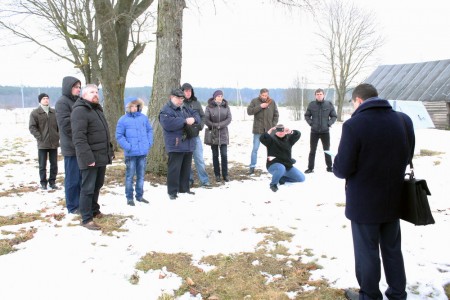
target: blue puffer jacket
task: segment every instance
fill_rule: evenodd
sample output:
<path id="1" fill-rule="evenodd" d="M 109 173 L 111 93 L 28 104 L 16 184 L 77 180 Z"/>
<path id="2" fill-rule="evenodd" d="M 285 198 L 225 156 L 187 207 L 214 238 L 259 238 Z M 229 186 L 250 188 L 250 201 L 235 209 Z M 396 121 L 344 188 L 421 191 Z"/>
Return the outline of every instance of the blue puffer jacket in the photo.
<path id="1" fill-rule="evenodd" d="M 191 109 L 184 105 L 180 107 L 176 106 L 169 100 L 162 108 L 159 115 L 159 120 L 163 130 L 166 153 L 175 152 L 191 152 L 195 151 L 196 139 L 183 139 L 183 129 L 185 125 L 186 118 L 190 117 L 194 117 L 196 124 L 200 124 L 201 120 L 199 113 L 196 111 Z"/>
<path id="2" fill-rule="evenodd" d="M 141 112 L 144 104 L 142 100 L 135 97 L 129 97 L 124 100 L 126 113 L 118 121 L 116 129 L 116 139 L 121 147 L 124 149 L 124 156 L 138 156 L 147 155 L 153 143 L 153 129 L 146 115 Z M 130 106 L 132 103 L 138 105 L 138 112 L 130 112 Z"/>

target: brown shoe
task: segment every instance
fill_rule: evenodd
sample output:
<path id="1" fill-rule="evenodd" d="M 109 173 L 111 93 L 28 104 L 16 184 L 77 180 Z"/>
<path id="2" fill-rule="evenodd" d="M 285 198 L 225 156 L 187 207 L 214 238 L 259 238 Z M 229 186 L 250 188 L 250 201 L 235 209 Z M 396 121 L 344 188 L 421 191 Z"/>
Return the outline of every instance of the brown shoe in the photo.
<path id="1" fill-rule="evenodd" d="M 100 219 L 104 217 L 104 216 L 105 215 L 100 212 L 96 214 L 95 213 L 94 218 Z"/>
<path id="2" fill-rule="evenodd" d="M 89 221 L 88 223 L 82 224 L 82 226 L 90 230 L 101 230 L 101 227 L 97 225 L 94 221 Z"/>

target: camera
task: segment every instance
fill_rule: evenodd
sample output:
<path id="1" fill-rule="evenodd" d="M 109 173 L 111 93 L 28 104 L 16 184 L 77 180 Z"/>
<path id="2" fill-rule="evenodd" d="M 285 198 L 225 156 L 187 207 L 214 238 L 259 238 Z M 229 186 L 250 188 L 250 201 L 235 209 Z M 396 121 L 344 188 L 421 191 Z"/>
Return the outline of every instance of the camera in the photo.
<path id="1" fill-rule="evenodd" d="M 284 130 L 284 128 L 282 127 L 277 127 L 276 130 L 276 132 L 283 132 Z"/>

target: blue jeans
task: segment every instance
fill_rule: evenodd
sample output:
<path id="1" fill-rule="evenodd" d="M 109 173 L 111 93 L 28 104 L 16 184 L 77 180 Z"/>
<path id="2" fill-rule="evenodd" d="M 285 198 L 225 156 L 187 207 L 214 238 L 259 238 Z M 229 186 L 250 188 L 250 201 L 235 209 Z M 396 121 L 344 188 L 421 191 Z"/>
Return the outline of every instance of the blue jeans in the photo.
<path id="1" fill-rule="evenodd" d="M 293 183 L 298 182 L 302 182 L 305 180 L 305 176 L 301 171 L 294 167 L 288 170 L 286 168 L 283 164 L 279 163 L 274 163 L 268 168 L 268 172 L 273 175 L 272 176 L 271 185 L 275 185 L 279 183 L 280 181 L 281 180 L 285 182 L 291 182 Z"/>
<path id="2" fill-rule="evenodd" d="M 125 192 L 127 200 L 133 200 L 133 179 L 136 175 L 136 185 L 135 183 L 136 199 L 138 200 L 142 199 L 144 191 L 143 190 L 145 172 L 146 164 L 146 155 L 141 156 L 126 156 L 125 159 L 126 169 Z"/>
<path id="3" fill-rule="evenodd" d="M 251 154 L 251 162 L 249 167 L 253 168 L 256 166 L 257 160 L 257 154 L 260 144 L 260 138 L 261 134 L 254 134 L 253 137 L 253 146 Z"/>
<path id="4" fill-rule="evenodd" d="M 391 222 L 376 224 L 367 224 L 351 222 L 354 249 L 356 277 L 360 286 L 359 299 L 368 300 L 376 299 L 379 300 L 383 299 L 379 286 L 381 274 L 380 248 L 386 280 L 388 287 L 385 294 L 389 299 L 396 300 L 403 300 L 407 298 L 406 290 L 406 278 L 403 258 L 401 248 L 401 238 L 400 221 L 398 219 Z"/>
<path id="5" fill-rule="evenodd" d="M 200 138 L 201 137 L 195 137 L 196 146 L 194 151 L 193 154 L 193 158 L 197 172 L 201 184 L 204 184 L 209 183 L 209 179 L 205 167 L 203 152 L 202 142 Z M 193 172 L 191 167 L 190 176 L 190 181 L 194 182 Z"/>
<path id="6" fill-rule="evenodd" d="M 81 186 L 81 175 L 76 156 L 64 156 L 64 167 L 65 175 L 64 184 L 65 190 L 66 206 L 69 213 L 75 212 L 79 207 L 80 194 Z"/>

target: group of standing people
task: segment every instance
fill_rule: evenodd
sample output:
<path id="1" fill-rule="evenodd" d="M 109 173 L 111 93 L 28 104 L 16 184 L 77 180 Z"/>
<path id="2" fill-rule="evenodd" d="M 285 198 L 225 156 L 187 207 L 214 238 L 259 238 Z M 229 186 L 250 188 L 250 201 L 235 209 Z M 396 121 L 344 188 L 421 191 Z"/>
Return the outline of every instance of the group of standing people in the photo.
<path id="1" fill-rule="evenodd" d="M 412 121 L 406 114 L 395 112 L 387 101 L 379 98 L 376 88 L 369 84 L 360 84 L 353 91 L 351 100 L 355 110 L 350 119 L 343 124 L 342 134 L 337 154 L 332 162 L 331 156 L 325 154 L 326 170 L 346 180 L 346 216 L 351 222 L 354 250 L 356 275 L 360 288 L 358 292 L 346 290 L 347 299 L 382 299 L 379 283 L 381 274 L 380 249 L 388 287 L 384 294 L 390 299 L 406 299 L 406 278 L 401 246 L 400 218 L 401 212 L 401 193 L 405 170 L 413 156 L 415 140 Z M 97 85 L 87 84 L 80 95 L 81 83 L 77 78 L 68 76 L 63 79 L 62 94 L 54 109 L 50 108 L 50 97 L 44 93 L 38 95 L 39 107 L 33 110 L 30 116 L 29 129 L 37 141 L 41 189 L 56 189 L 57 159 L 57 149 L 61 142 L 61 152 L 64 157 L 66 205 L 69 213 L 80 213 L 83 227 L 93 230 L 102 229 L 92 220 L 102 217 L 98 203 L 99 192 L 104 182 L 106 167 L 114 157 L 108 125 L 99 101 Z M 201 186 L 210 186 L 203 158 L 203 147 L 198 132 L 205 127 L 212 133 L 211 146 L 215 180 L 229 182 L 227 150 L 229 139 L 228 125 L 233 121 L 230 108 L 221 90 L 216 90 L 208 101 L 204 112 L 194 93 L 192 85 L 186 83 L 171 91 L 170 99 L 162 108 L 159 115 L 159 121 L 163 129 L 165 146 L 168 157 L 167 191 L 170 199 L 175 200 L 179 193 L 195 194 L 190 190 L 193 182 L 192 165 L 193 156 Z M 276 104 L 270 97 L 268 89 L 261 89 L 259 96 L 251 101 L 246 113 L 254 116 L 253 127 L 253 144 L 249 173 L 254 173 L 257 160 L 257 152 L 261 142 L 267 149 L 266 167 L 271 176 L 270 189 L 275 192 L 286 182 L 303 182 L 306 176 L 294 166 L 296 161 L 292 157 L 292 147 L 300 139 L 301 133 L 297 130 L 292 130 L 278 123 L 279 114 Z M 125 115 L 120 118 L 116 130 L 116 139 L 124 151 L 126 168 L 125 193 L 128 205 L 134 206 L 134 200 L 149 203 L 143 197 L 143 191 L 146 157 L 153 143 L 153 130 L 147 117 L 141 112 L 145 102 L 135 96 L 124 99 Z M 311 126 L 308 168 L 304 173 L 313 173 L 317 141 L 321 140 L 324 150 L 329 150 L 330 142 L 329 129 L 336 120 L 336 113 L 332 103 L 324 100 L 324 91 L 319 89 L 315 91 L 315 100 L 309 104 L 305 114 L 306 121 Z M 197 132 L 191 136 L 187 136 L 187 127 L 197 125 Z M 46 169 L 47 158 L 50 162 L 50 174 L 47 180 Z M 133 177 L 136 176 L 136 189 L 133 189 Z"/>
<path id="2" fill-rule="evenodd" d="M 30 116 L 29 129 L 37 140 L 39 161 L 40 185 L 41 189 L 47 189 L 47 183 L 51 189 L 58 189 L 55 183 L 57 171 L 57 149 L 60 142 L 61 152 L 64 157 L 64 165 L 65 177 L 64 184 L 65 190 L 66 206 L 69 213 L 81 215 L 81 224 L 88 229 L 95 230 L 102 229 L 92 220 L 102 217 L 98 200 L 101 187 L 103 186 L 107 165 L 112 163 L 113 155 L 112 145 L 107 122 L 100 104 L 97 85 L 87 84 L 80 95 L 81 87 L 81 81 L 74 77 L 68 76 L 63 78 L 62 85 L 62 95 L 58 100 L 54 109 L 49 107 L 49 98 L 47 94 L 40 94 L 38 98 L 40 105 L 37 109 L 33 110 Z M 47 181 L 46 174 L 46 168 L 47 154 L 50 161 L 50 174 Z"/>
<path id="3" fill-rule="evenodd" d="M 170 100 L 162 108 L 159 115 L 159 121 L 163 129 L 165 147 L 168 157 L 167 191 L 170 199 L 175 200 L 179 193 L 195 194 L 189 189 L 193 186 L 192 158 L 193 158 L 201 185 L 206 187 L 210 186 L 209 178 L 205 168 L 203 153 L 203 147 L 198 133 L 206 126 L 213 136 L 210 146 L 212 151 L 214 173 L 216 182 L 229 181 L 228 172 L 228 166 L 227 147 L 229 143 L 229 136 L 228 127 L 232 119 L 231 111 L 228 103 L 223 97 L 223 92 L 219 90 L 215 91 L 210 99 L 204 111 L 194 94 L 194 90 L 191 84 L 185 82 L 181 87 L 171 90 Z M 198 124 L 196 135 L 192 136 L 186 136 L 186 129 Z"/>

